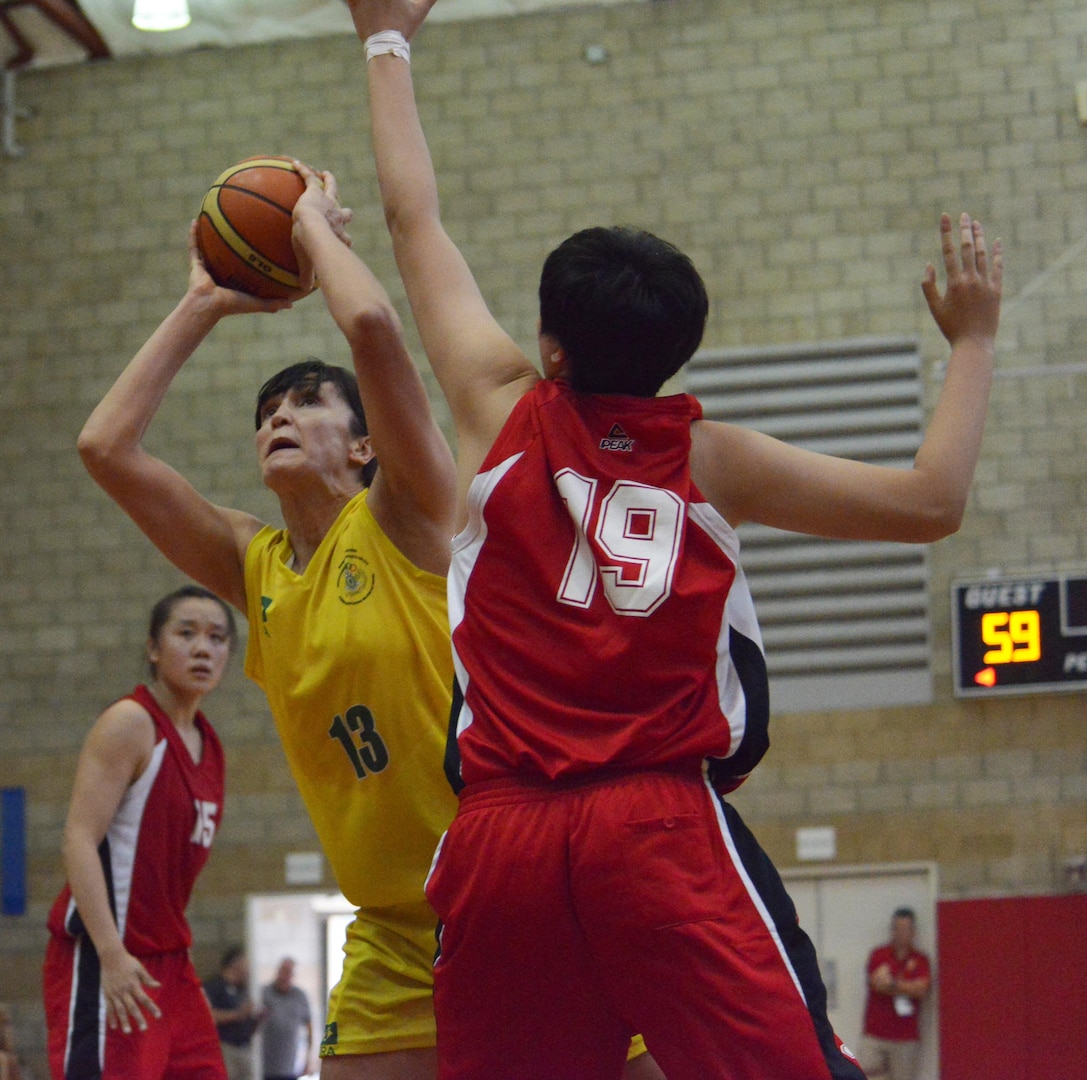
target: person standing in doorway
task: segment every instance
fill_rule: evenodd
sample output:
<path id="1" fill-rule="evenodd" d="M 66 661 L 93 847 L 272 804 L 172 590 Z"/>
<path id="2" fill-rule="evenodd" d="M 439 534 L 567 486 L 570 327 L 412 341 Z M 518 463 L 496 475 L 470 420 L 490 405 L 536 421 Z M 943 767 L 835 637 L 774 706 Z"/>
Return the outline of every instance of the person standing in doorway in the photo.
<path id="1" fill-rule="evenodd" d="M 297 1080 L 308 1068 L 311 1058 L 313 1039 L 311 1011 L 308 999 L 304 991 L 294 984 L 295 961 L 288 957 L 280 962 L 274 980 L 263 988 L 262 999 L 264 1018 L 261 1030 L 263 1080 Z M 304 1052 L 301 1048 L 304 1032 Z"/>
<path id="2" fill-rule="evenodd" d="M 858 1057 L 868 1078 L 885 1077 L 889 1080 L 915 1080 L 920 1048 L 919 1008 L 931 989 L 931 969 L 928 957 L 914 947 L 916 920 L 914 911 L 906 906 L 894 910 L 891 922 L 891 940 L 871 952 L 867 965 L 868 992 L 863 1033 Z"/>
<path id="3" fill-rule="evenodd" d="M 222 958 L 219 974 L 205 982 L 204 987 L 217 1029 L 229 1080 L 253 1080 L 252 1038 L 262 1018 L 250 998 L 248 990 L 249 974 L 248 960 L 243 947 L 236 945 L 227 949 Z"/>
<path id="4" fill-rule="evenodd" d="M 0 1005 L 0 1080 L 21 1080 L 22 1072 L 17 1052 L 15 1047 L 13 1026 L 9 1009 L 6 1005 Z"/>

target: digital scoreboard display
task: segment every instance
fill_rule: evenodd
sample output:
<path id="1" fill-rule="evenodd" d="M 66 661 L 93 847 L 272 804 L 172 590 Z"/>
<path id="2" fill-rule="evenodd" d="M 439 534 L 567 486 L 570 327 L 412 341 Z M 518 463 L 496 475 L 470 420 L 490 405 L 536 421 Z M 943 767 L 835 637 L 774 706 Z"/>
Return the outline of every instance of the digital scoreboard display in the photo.
<path id="1" fill-rule="evenodd" d="M 1087 688 L 1087 573 L 983 579 L 954 582 L 952 588 L 954 687 L 956 696 L 971 697 Z"/>

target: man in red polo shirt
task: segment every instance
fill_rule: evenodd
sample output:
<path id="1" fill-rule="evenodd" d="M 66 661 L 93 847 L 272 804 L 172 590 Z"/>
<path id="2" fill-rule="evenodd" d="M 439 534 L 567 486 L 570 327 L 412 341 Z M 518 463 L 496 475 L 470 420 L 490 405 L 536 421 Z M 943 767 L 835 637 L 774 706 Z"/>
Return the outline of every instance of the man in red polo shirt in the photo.
<path id="1" fill-rule="evenodd" d="M 889 1080 L 915 1080 L 920 1045 L 919 1016 L 920 1006 L 932 986 L 929 958 L 914 947 L 915 915 L 912 909 L 901 906 L 892 915 L 890 942 L 873 950 L 867 962 L 868 994 L 862 1038 L 858 1058 L 868 1078 L 885 1077 Z"/>

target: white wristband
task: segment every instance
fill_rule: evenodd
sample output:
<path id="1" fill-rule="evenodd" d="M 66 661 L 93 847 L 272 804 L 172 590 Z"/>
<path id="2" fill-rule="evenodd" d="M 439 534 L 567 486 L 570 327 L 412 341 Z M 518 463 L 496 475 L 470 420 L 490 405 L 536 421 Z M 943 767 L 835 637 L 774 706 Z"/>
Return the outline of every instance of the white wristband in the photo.
<path id="1" fill-rule="evenodd" d="M 410 63 L 410 45 L 400 31 L 394 30 L 389 30 L 376 33 L 368 37 L 365 42 L 365 50 L 367 63 L 376 56 L 386 54 L 391 54 Z"/>

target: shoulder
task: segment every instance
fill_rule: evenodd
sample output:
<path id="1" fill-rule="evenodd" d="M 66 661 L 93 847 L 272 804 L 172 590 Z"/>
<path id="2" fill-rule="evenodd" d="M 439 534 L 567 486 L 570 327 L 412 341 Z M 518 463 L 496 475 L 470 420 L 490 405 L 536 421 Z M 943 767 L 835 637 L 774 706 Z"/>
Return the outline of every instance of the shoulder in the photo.
<path id="1" fill-rule="evenodd" d="M 156 725 L 148 708 L 132 697 L 124 697 L 109 705 L 97 718 L 87 739 L 100 749 L 117 751 L 129 748 L 150 750 L 156 739 Z"/>
<path id="2" fill-rule="evenodd" d="M 753 456 L 752 431 L 730 423 L 701 419 L 696 414 L 691 423 L 690 471 L 692 480 L 710 503 L 730 521 L 735 516 L 735 482 L 744 476 Z"/>
<path id="3" fill-rule="evenodd" d="M 200 731 L 205 743 L 205 754 L 210 754 L 215 757 L 222 769 L 225 755 L 221 740 L 214 726 L 201 710 L 196 717 L 197 726 Z"/>
<path id="4" fill-rule="evenodd" d="M 692 464 L 695 454 L 716 455 L 724 450 L 734 453 L 743 451 L 752 439 L 752 430 L 728 422 L 704 419 L 697 413 L 692 416 L 691 427 L 692 451 Z"/>
<path id="5" fill-rule="evenodd" d="M 267 552 L 277 544 L 283 542 L 287 536 L 287 530 L 270 525 L 262 524 L 253 531 L 244 542 L 244 554 L 246 563 Z"/>

